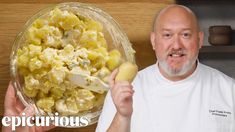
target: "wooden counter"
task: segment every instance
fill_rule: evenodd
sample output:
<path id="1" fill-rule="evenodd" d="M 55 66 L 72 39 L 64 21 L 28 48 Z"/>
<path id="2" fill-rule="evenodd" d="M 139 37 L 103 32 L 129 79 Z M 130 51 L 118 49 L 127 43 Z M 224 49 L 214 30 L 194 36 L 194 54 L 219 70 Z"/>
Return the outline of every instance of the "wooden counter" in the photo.
<path id="1" fill-rule="evenodd" d="M 149 34 L 151 30 L 152 21 L 156 12 L 167 4 L 173 3 L 172 0 L 118 0 L 87 0 L 83 0 L 79 2 L 92 3 L 108 13 L 117 21 L 127 34 L 130 40 L 133 44 L 133 46 L 136 51 L 136 59 L 138 66 L 142 69 L 151 64 L 155 63 L 155 56 L 150 43 L 149 38 Z M 21 29 L 24 24 L 30 17 L 41 9 L 56 3 L 65 2 L 61 0 L 41 0 L 38 2 L 35 0 L 21 0 L 20 2 L 16 0 L 1 0 L 0 5 L 0 69 L 0 107 L 0 115 L 3 116 L 3 103 L 7 86 L 10 80 L 9 65 L 9 58 L 11 50 L 12 45 L 16 35 Z M 56 132 L 68 131 L 91 132 L 95 130 L 96 124 L 85 128 L 77 129 L 72 129 L 56 128 L 50 131 L 58 131 Z"/>

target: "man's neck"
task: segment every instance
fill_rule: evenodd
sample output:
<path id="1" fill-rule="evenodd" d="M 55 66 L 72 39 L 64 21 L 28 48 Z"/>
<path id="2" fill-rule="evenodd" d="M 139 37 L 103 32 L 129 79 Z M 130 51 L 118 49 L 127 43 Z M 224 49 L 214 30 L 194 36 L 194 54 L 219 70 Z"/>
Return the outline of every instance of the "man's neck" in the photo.
<path id="1" fill-rule="evenodd" d="M 196 70 L 197 64 L 199 62 L 196 61 L 193 65 L 191 69 L 183 75 L 175 76 L 170 76 L 164 72 L 162 68 L 161 69 L 159 65 L 158 65 L 160 73 L 166 78 L 171 81 L 179 81 L 184 79 L 188 77 Z"/>

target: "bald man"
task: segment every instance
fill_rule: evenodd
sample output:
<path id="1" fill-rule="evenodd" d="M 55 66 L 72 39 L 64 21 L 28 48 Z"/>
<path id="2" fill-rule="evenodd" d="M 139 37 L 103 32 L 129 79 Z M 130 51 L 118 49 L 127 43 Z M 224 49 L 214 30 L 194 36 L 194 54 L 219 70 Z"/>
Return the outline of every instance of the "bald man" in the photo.
<path id="1" fill-rule="evenodd" d="M 170 5 L 159 12 L 155 20 L 153 31 L 151 34 L 151 42 L 157 58 L 156 63 L 138 72 L 138 73 L 132 84 L 124 81 L 113 81 L 117 73 L 116 69 L 111 75 L 110 82 L 111 88 L 106 97 L 102 113 L 100 117 L 96 131 L 99 132 L 150 132 L 235 132 L 235 81 L 231 78 L 222 73 L 217 70 L 202 64 L 197 60 L 199 51 L 203 43 L 203 33 L 199 29 L 197 19 L 194 13 L 186 7 L 178 5 Z"/>

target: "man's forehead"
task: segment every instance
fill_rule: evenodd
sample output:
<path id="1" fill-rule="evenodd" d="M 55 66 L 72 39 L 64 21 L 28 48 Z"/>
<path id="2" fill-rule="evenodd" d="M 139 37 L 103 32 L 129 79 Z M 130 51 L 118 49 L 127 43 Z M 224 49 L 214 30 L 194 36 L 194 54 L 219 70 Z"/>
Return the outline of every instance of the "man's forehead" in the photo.
<path id="1" fill-rule="evenodd" d="M 167 20 L 163 21 L 158 21 L 160 22 L 156 25 L 156 29 L 154 29 L 159 31 L 159 30 L 163 31 L 162 30 L 168 31 L 166 30 L 171 31 L 175 30 L 179 31 L 188 30 L 193 30 L 197 29 L 197 25 L 191 21 L 189 20 L 172 21 L 168 20 L 168 21 Z"/>
<path id="2" fill-rule="evenodd" d="M 174 24 L 178 26 L 179 25 L 189 26 L 188 27 L 188 28 L 196 26 L 196 28 L 198 28 L 197 21 L 195 14 L 188 8 L 180 5 L 173 5 L 169 6 L 160 11 L 158 15 L 155 20 L 154 29 L 157 27 L 169 24 L 174 25 Z"/>

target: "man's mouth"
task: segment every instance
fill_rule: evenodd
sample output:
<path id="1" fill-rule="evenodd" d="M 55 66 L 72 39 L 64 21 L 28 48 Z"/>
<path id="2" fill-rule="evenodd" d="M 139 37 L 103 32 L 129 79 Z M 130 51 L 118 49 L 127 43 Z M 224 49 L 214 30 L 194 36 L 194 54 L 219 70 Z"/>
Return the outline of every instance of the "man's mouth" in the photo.
<path id="1" fill-rule="evenodd" d="M 186 55 L 187 54 L 177 54 L 173 53 L 168 55 L 171 57 L 174 58 L 182 57 Z"/>

